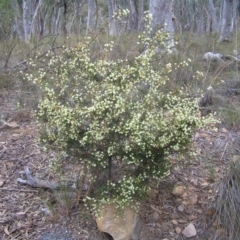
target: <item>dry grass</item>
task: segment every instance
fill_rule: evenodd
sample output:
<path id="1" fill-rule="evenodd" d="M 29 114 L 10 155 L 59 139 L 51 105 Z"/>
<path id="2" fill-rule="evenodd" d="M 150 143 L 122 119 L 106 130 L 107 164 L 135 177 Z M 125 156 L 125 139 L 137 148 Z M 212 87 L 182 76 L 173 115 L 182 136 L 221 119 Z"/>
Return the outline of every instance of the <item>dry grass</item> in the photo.
<path id="1" fill-rule="evenodd" d="M 220 186 L 219 191 L 218 198 L 216 204 L 216 212 L 215 217 L 219 229 L 223 228 L 226 231 L 224 231 L 226 239 L 233 240 L 237 239 L 240 235 L 240 162 L 231 163 L 229 173 L 224 177 Z"/>

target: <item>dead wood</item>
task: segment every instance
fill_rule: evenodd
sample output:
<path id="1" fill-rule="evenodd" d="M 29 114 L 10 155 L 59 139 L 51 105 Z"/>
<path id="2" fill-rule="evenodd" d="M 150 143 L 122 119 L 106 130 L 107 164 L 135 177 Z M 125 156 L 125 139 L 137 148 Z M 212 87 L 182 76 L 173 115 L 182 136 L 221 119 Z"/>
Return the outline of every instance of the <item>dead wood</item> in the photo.
<path id="1" fill-rule="evenodd" d="M 25 166 L 24 169 L 27 179 L 28 180 L 24 180 L 20 178 L 17 178 L 17 182 L 28 185 L 34 188 L 46 188 L 54 190 L 55 189 L 59 188 L 59 184 L 54 181 L 47 181 L 38 179 L 32 176 L 30 171 L 29 170 L 27 166 Z"/>

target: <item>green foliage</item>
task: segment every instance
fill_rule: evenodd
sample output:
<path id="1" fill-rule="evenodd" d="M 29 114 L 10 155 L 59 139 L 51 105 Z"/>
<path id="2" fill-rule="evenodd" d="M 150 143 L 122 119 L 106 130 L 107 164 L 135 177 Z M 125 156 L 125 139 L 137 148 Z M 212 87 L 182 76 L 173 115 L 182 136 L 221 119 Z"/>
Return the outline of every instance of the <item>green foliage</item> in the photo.
<path id="1" fill-rule="evenodd" d="M 40 137 L 41 141 L 56 149 L 65 151 L 77 157 L 80 163 L 85 163 L 97 187 L 93 198 L 89 198 L 97 211 L 98 204 L 113 202 L 121 208 L 146 196 L 147 188 L 147 181 L 151 178 L 161 178 L 166 174 L 171 166 L 168 160 L 169 154 L 188 152 L 193 131 L 207 123 L 213 122 L 212 118 L 199 118 L 197 101 L 189 98 L 183 89 L 165 92 L 165 84 L 170 81 L 167 76 L 177 67 L 169 63 L 164 66 L 152 64 L 156 54 L 155 50 L 161 43 L 163 55 L 170 51 L 165 44 L 167 35 L 159 31 L 153 38 L 148 38 L 150 32 L 146 31 L 139 38 L 139 45 L 144 47 L 145 51 L 132 59 L 124 59 L 113 60 L 109 57 L 113 47 L 113 43 L 105 44 L 104 49 L 99 55 L 98 59 L 91 59 L 91 39 L 86 39 L 73 48 L 68 48 L 60 55 L 54 55 L 48 54 L 49 61 L 47 66 L 40 68 L 36 76 L 29 74 L 28 79 L 40 85 L 42 96 L 37 115 Z M 178 66 L 186 65 L 185 61 Z"/>

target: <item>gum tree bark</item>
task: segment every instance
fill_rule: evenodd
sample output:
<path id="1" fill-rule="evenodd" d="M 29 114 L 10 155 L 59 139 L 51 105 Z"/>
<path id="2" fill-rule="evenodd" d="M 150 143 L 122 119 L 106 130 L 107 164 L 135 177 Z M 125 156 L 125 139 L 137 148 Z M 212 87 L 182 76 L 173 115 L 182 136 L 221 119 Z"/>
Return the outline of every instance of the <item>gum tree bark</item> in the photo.
<path id="1" fill-rule="evenodd" d="M 218 32 L 219 28 L 218 20 L 217 19 L 217 15 L 216 6 L 214 4 L 213 0 L 209 0 L 208 7 L 210 15 L 211 20 L 210 31 L 211 32 Z"/>
<path id="2" fill-rule="evenodd" d="M 39 35 L 40 35 L 41 28 L 40 25 L 41 25 L 40 20 L 40 15 L 43 4 L 43 1 L 41 0 L 22 0 L 22 20 L 24 36 L 24 40 L 27 42 L 29 42 L 31 38 L 31 37 L 35 37 Z M 21 4 L 21 2 L 17 0 L 18 4 Z"/>
<path id="3" fill-rule="evenodd" d="M 135 0 L 128 0 L 128 7 L 130 11 L 129 17 L 128 22 L 129 20 L 129 30 L 132 31 L 136 31 L 138 28 L 138 12 L 137 1 Z"/>
<path id="4" fill-rule="evenodd" d="M 220 36 L 218 42 L 231 42 L 232 40 L 232 27 L 233 9 L 233 0 L 223 0 L 223 5 L 222 14 L 221 25 Z"/>
<path id="5" fill-rule="evenodd" d="M 88 10 L 87 23 L 86 34 L 88 34 L 94 31 L 94 21 L 95 5 L 95 0 L 88 0 Z"/>
<path id="6" fill-rule="evenodd" d="M 116 4 L 116 0 L 107 0 L 108 8 L 108 13 L 109 17 L 108 15 L 109 21 L 109 35 L 112 36 L 118 36 L 119 34 L 119 28 L 117 19 L 114 17 L 114 13 L 115 13 L 117 8 Z"/>
<path id="7" fill-rule="evenodd" d="M 144 20 L 143 22 L 144 16 L 144 0 L 139 0 L 138 13 L 138 31 L 141 31 L 143 28 L 143 24 Z"/>
<path id="8" fill-rule="evenodd" d="M 14 11 L 14 28 L 16 31 L 19 38 L 23 40 L 25 39 L 23 25 L 23 19 L 22 17 L 23 13 L 22 4 L 18 1 L 12 1 L 11 3 L 13 11 Z"/>
<path id="9" fill-rule="evenodd" d="M 150 0 L 149 5 L 149 10 L 152 15 L 152 23 L 151 23 L 153 31 L 153 34 L 158 30 L 162 28 L 165 31 L 169 33 L 169 39 L 167 43 L 168 47 L 173 48 L 175 44 L 174 41 L 174 35 L 175 31 L 174 26 L 173 4 L 173 0 Z"/>

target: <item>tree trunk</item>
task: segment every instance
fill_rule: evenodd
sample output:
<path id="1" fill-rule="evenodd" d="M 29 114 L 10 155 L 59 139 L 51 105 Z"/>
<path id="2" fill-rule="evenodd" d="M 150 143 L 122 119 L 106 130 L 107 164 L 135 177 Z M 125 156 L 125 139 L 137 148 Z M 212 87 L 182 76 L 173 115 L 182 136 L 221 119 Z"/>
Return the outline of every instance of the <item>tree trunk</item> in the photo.
<path id="1" fill-rule="evenodd" d="M 209 0 L 208 8 L 209 10 L 211 24 L 210 25 L 210 32 L 218 32 L 219 28 L 219 26 L 217 18 L 216 8 L 214 4 L 213 0 Z"/>
<path id="2" fill-rule="evenodd" d="M 153 34 L 160 29 L 164 29 L 164 31 L 169 33 L 169 38 L 167 42 L 167 46 L 170 48 L 174 47 L 174 35 L 175 31 L 174 26 L 173 5 L 173 0 L 150 0 L 149 5 L 149 10 L 152 15 L 152 21 L 151 25 L 153 30 Z"/>
<path id="3" fill-rule="evenodd" d="M 232 19 L 231 32 L 233 32 L 233 30 L 234 30 L 236 26 L 237 16 L 237 0 L 233 0 L 233 15 Z"/>
<path id="4" fill-rule="evenodd" d="M 199 7 L 198 8 L 198 18 L 197 23 L 198 35 L 200 36 L 204 34 L 205 32 L 205 18 L 204 14 L 205 12 L 205 1 L 201 1 L 201 3 Z"/>
<path id="5" fill-rule="evenodd" d="M 31 4 L 32 6 L 31 0 L 24 0 L 22 1 L 23 17 L 23 22 L 24 36 L 24 40 L 27 42 L 31 41 L 30 40 L 31 35 L 32 21 L 31 11 L 32 7 Z"/>
<path id="6" fill-rule="evenodd" d="M 117 19 L 114 16 L 115 11 L 116 13 L 116 0 L 107 0 L 108 5 L 109 23 L 109 35 L 112 36 L 118 36 L 119 34 L 119 28 Z"/>
<path id="7" fill-rule="evenodd" d="M 62 30 L 65 38 L 66 36 L 67 38 L 67 21 L 68 23 L 67 16 L 67 11 L 68 5 L 67 0 L 64 0 L 63 3 L 63 15 Z"/>
<path id="8" fill-rule="evenodd" d="M 138 13 L 138 31 L 141 31 L 143 28 L 144 10 L 144 0 L 139 0 Z"/>
<path id="9" fill-rule="evenodd" d="M 60 21 L 62 19 L 60 19 L 63 14 L 63 11 L 62 7 L 60 7 L 57 3 L 54 8 L 54 12 L 53 17 L 54 18 L 52 22 L 53 28 L 53 34 L 59 35 L 60 33 L 60 24 L 61 26 Z M 51 26 L 51 23 L 50 24 Z"/>
<path id="10" fill-rule="evenodd" d="M 232 31 L 231 25 L 232 27 L 233 7 L 233 0 L 222 0 L 224 1 L 223 4 L 222 16 L 221 23 L 221 29 L 220 36 L 218 42 L 231 42 L 232 40 Z"/>
<path id="11" fill-rule="evenodd" d="M 92 33 L 94 30 L 94 20 L 95 4 L 95 0 L 88 0 L 88 9 L 87 24 L 86 34 Z"/>
<path id="12" fill-rule="evenodd" d="M 22 13 L 24 36 L 24 40 L 27 42 L 29 42 L 31 38 L 32 37 L 36 37 L 40 32 L 40 15 L 42 4 L 42 0 L 22 0 Z"/>
<path id="13" fill-rule="evenodd" d="M 129 30 L 132 31 L 136 31 L 138 28 L 138 15 L 139 17 L 138 12 L 137 1 L 135 0 L 128 0 L 128 7 L 130 11 L 128 22 L 129 22 Z"/>
<path id="14" fill-rule="evenodd" d="M 23 17 L 22 19 L 23 11 L 22 6 L 20 2 L 18 1 L 12 1 L 11 4 L 12 2 L 12 7 L 14 11 L 14 28 L 15 28 L 17 33 L 20 38 L 24 40 L 25 38 L 25 36 L 23 26 Z"/>
<path id="15" fill-rule="evenodd" d="M 35 37 L 40 36 L 41 27 L 40 16 L 39 17 L 41 9 L 43 3 L 42 0 L 39 0 L 35 10 L 33 14 L 31 28 L 31 36 Z"/>

